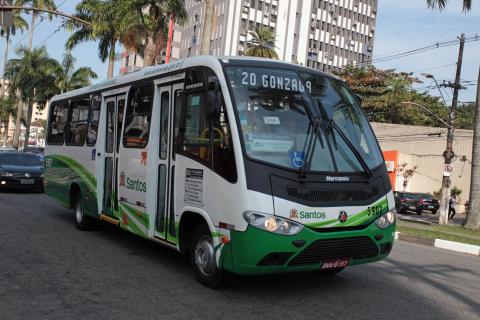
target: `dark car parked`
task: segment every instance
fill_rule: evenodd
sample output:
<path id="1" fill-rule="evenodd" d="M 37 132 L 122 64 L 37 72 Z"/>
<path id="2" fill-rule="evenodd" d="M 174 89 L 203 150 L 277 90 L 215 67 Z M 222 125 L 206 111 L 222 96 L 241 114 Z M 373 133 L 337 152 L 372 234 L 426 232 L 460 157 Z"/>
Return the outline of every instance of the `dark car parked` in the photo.
<path id="1" fill-rule="evenodd" d="M 409 210 L 415 211 L 419 215 L 425 210 L 429 211 L 433 214 L 435 214 L 439 208 L 439 201 L 432 196 L 428 194 L 423 193 L 403 192 L 394 192 L 395 203 L 398 212 L 403 213 Z"/>
<path id="2" fill-rule="evenodd" d="M 21 152 L 13 151 L 9 152 L 0 152 L 0 189 L 9 188 L 27 188 L 40 190 L 42 193 L 44 189 L 43 176 L 43 164 L 37 155 Z"/>

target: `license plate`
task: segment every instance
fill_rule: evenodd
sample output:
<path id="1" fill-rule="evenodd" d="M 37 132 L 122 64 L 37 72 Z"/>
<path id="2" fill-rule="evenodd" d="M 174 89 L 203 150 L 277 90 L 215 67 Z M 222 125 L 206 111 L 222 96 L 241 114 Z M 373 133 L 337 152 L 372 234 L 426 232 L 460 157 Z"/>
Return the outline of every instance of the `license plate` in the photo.
<path id="1" fill-rule="evenodd" d="M 321 269 L 330 269 L 343 268 L 347 266 L 349 261 L 349 259 L 343 259 L 339 260 L 335 260 L 329 261 L 323 263 Z"/>
<path id="2" fill-rule="evenodd" d="M 414 206 L 409 206 L 409 209 L 411 209 L 415 210 L 417 208 Z"/>
<path id="3" fill-rule="evenodd" d="M 435 207 L 433 206 L 428 206 L 428 208 L 433 209 Z"/>
<path id="4" fill-rule="evenodd" d="M 29 185 L 34 184 L 34 179 L 21 179 L 20 182 L 20 184 L 24 184 Z"/>

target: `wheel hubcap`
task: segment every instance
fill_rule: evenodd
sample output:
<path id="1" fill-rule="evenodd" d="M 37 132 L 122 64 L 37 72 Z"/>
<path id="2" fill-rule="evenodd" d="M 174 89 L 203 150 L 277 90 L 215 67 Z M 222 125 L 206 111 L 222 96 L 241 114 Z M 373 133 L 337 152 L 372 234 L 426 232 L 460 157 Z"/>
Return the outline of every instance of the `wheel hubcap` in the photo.
<path id="1" fill-rule="evenodd" d="M 195 248 L 195 262 L 197 267 L 203 275 L 208 276 L 212 274 L 215 268 L 215 263 L 214 250 L 212 242 L 208 237 L 203 237 L 197 244 Z"/>
<path id="2" fill-rule="evenodd" d="M 76 219 L 78 223 L 81 223 L 83 218 L 83 212 L 81 202 L 76 203 L 75 212 Z"/>

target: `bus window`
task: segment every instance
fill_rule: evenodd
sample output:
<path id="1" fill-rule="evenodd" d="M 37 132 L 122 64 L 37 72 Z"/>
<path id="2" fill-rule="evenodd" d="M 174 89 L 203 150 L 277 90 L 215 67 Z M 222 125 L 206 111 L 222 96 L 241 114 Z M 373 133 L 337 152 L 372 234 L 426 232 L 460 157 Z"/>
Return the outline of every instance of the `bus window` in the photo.
<path id="1" fill-rule="evenodd" d="M 183 101 L 182 90 L 179 89 L 175 91 L 174 96 L 174 111 L 173 109 L 174 117 L 174 126 L 172 155 L 172 159 L 175 160 L 175 152 L 177 149 L 177 144 L 180 128 L 180 118 L 182 110 L 182 103 Z"/>
<path id="2" fill-rule="evenodd" d="M 56 102 L 52 104 L 51 111 L 49 128 L 48 133 L 48 144 L 57 145 L 63 144 L 68 117 L 68 104 L 67 100 L 62 102 Z"/>
<path id="3" fill-rule="evenodd" d="M 161 96 L 161 105 L 160 136 L 160 159 L 166 159 L 167 155 L 168 134 L 169 104 L 169 91 L 164 91 Z"/>
<path id="4" fill-rule="evenodd" d="M 221 105 L 219 114 L 212 120 L 213 134 L 214 132 L 213 147 L 213 170 L 230 182 L 236 182 L 237 176 L 234 152 L 232 138 L 228 116 L 224 105 Z"/>
<path id="5" fill-rule="evenodd" d="M 184 152 L 210 164 L 211 160 L 210 143 L 210 131 L 204 103 L 204 97 L 203 92 L 199 92 L 195 93 L 189 94 L 187 96 L 185 128 L 184 140 L 182 144 Z"/>
<path id="6" fill-rule="evenodd" d="M 65 141 L 66 145 L 71 145 L 80 146 L 84 145 L 86 138 L 90 104 L 88 98 L 84 98 L 86 99 L 77 100 L 70 102 L 70 120 L 67 126 L 69 129 L 66 133 Z"/>
<path id="7" fill-rule="evenodd" d="M 154 88 L 152 84 L 149 84 L 138 87 L 134 87 L 130 90 L 125 118 L 125 126 L 123 136 L 123 145 L 127 148 L 143 148 L 147 145 L 149 133 L 152 109 Z"/>
<path id="8" fill-rule="evenodd" d="M 117 154 L 119 151 L 120 141 L 122 128 L 123 120 L 125 109 L 125 99 L 121 99 L 117 101 L 117 109 L 118 107 L 117 114 L 117 133 L 116 148 Z"/>
<path id="9" fill-rule="evenodd" d="M 96 143 L 100 113 L 101 103 L 101 96 L 99 95 L 94 95 L 96 96 L 92 96 L 91 103 L 91 108 L 89 118 L 88 128 L 87 141 L 87 145 L 90 146 L 94 146 Z"/>

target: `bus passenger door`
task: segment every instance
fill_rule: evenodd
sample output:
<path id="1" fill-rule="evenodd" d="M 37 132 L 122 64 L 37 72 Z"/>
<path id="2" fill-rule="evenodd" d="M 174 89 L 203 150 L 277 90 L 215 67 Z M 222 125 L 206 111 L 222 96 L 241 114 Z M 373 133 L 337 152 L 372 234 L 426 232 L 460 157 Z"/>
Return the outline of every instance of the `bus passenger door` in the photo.
<path id="1" fill-rule="evenodd" d="M 159 87 L 159 103 L 160 117 L 159 136 L 157 160 L 157 165 L 156 194 L 157 198 L 156 205 L 155 237 L 163 239 L 173 243 L 177 243 L 177 233 L 176 226 L 178 223 L 175 218 L 174 197 L 174 183 L 175 179 L 174 175 L 175 171 L 175 138 L 178 133 L 178 120 L 180 116 L 181 106 L 181 90 L 183 90 L 183 83 L 169 85 Z"/>
<path id="2" fill-rule="evenodd" d="M 106 111 L 106 125 L 104 149 L 104 159 L 103 163 L 104 169 L 103 179 L 99 179 L 101 185 L 103 197 L 102 204 L 102 214 L 119 219 L 118 200 L 118 183 L 117 179 L 118 175 L 118 158 L 119 144 L 121 136 L 124 111 L 125 107 L 125 95 L 119 95 L 117 96 L 109 97 L 105 99 Z"/>

